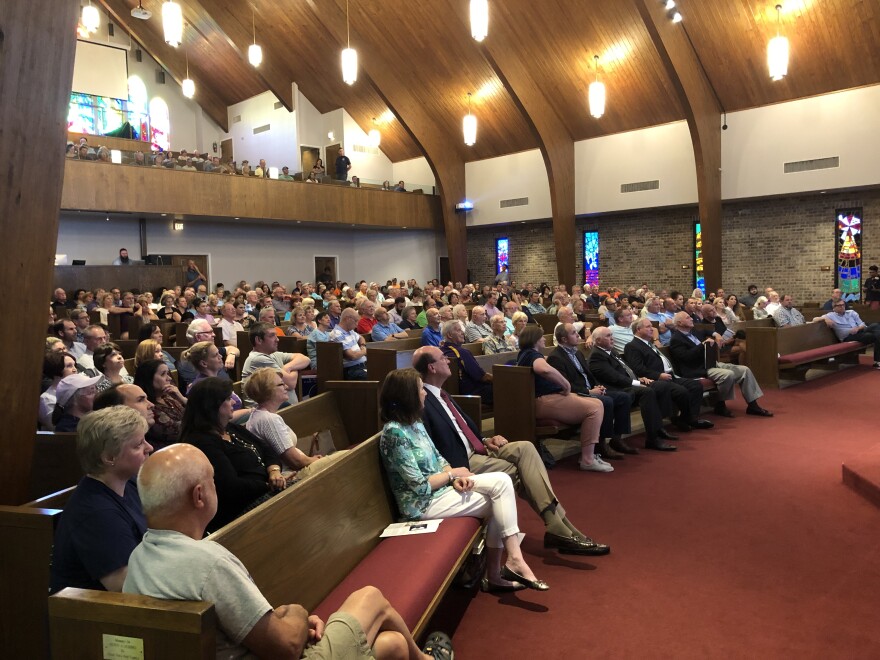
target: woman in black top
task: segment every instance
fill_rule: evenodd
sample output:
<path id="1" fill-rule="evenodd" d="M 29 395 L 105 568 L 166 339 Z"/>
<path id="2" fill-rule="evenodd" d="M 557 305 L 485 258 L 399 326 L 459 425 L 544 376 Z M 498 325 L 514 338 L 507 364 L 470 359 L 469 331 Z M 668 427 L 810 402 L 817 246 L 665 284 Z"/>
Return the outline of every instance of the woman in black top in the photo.
<path id="1" fill-rule="evenodd" d="M 599 399 L 580 396 L 571 392 L 571 386 L 564 376 L 546 361 L 541 351 L 545 346 L 542 327 L 535 325 L 529 325 L 520 333 L 519 340 L 520 351 L 515 365 L 532 367 L 535 383 L 535 412 L 538 419 L 556 420 L 565 424 L 580 425 L 580 436 L 582 451 L 579 463 L 581 469 L 587 471 L 607 472 L 614 469 L 593 452 L 599 439 L 599 433 L 604 413 L 603 405 Z"/>
<path id="2" fill-rule="evenodd" d="M 214 468 L 214 478 L 218 500 L 217 514 L 206 529 L 212 533 L 284 488 L 286 484 L 277 460 L 257 439 L 244 428 L 232 423 L 232 381 L 211 377 L 194 384 L 188 394 L 188 400 L 181 425 L 180 442 L 192 444 L 204 452 Z"/>

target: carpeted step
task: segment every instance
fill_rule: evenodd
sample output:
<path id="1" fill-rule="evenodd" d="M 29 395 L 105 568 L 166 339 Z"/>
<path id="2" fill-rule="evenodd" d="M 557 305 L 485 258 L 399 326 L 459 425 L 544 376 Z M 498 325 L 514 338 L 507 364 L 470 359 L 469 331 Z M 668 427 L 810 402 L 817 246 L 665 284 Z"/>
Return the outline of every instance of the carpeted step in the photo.
<path id="1" fill-rule="evenodd" d="M 880 443 L 867 451 L 845 462 L 842 466 L 842 477 L 843 483 L 862 496 L 880 509 Z"/>

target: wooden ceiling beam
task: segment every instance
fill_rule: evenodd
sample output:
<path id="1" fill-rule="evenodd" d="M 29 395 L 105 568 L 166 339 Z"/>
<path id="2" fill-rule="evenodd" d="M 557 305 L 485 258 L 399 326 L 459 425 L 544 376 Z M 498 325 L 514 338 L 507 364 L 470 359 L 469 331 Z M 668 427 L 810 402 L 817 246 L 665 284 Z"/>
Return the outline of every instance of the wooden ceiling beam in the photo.
<path id="1" fill-rule="evenodd" d="M 248 47 L 254 42 L 253 33 L 250 28 L 251 22 L 246 20 L 247 16 L 240 16 L 242 4 L 238 2 L 234 8 L 228 0 L 208 0 L 203 3 L 198 0 L 186 0 L 187 5 L 214 24 L 213 27 L 223 34 L 227 41 L 253 69 L 254 73 L 285 107 L 291 113 L 294 109 L 292 78 L 281 64 L 282 61 L 275 52 L 270 50 L 265 41 L 256 40 L 263 50 L 263 60 L 259 67 L 252 67 L 248 60 Z"/>
<path id="2" fill-rule="evenodd" d="M 382 99 L 423 152 L 434 174 L 440 198 L 452 280 L 467 281 L 467 249 L 465 216 L 455 213 L 455 204 L 464 199 L 466 193 L 464 161 L 457 150 L 446 137 L 444 129 L 425 109 L 425 105 L 409 79 L 399 79 L 395 62 L 386 60 L 370 40 L 352 29 L 350 38 L 358 50 L 360 69 L 357 85 L 372 85 Z M 345 43 L 346 27 L 344 10 L 335 2 L 322 2 L 319 7 L 316 0 L 306 0 L 316 18 L 339 45 Z"/>
<path id="3" fill-rule="evenodd" d="M 575 172 L 574 141 L 553 106 L 552 99 L 548 98 L 533 74 L 534 70 L 523 58 L 521 45 L 511 36 L 516 33 L 505 23 L 510 15 L 500 11 L 495 14 L 491 36 L 478 45 L 483 55 L 493 69 L 529 126 L 539 146 L 546 168 L 550 189 L 554 241 L 558 281 L 569 286 L 578 283 L 575 271 Z M 449 10 L 458 13 L 464 30 L 469 29 L 469 19 L 464 2 L 450 4 Z"/>
<path id="4" fill-rule="evenodd" d="M 156 62 L 165 69 L 179 85 L 186 76 L 185 54 L 169 46 L 141 22 L 131 17 L 130 13 L 131 9 L 124 0 L 98 0 L 114 22 L 121 26 L 138 41 Z M 228 111 L 228 104 L 206 84 L 200 81 L 193 99 L 224 132 L 229 132 Z"/>
<path id="5" fill-rule="evenodd" d="M 655 0 L 633 0 L 643 20 L 685 112 L 695 156 L 700 221 L 702 225 L 702 246 L 706 291 L 714 290 L 722 286 L 722 270 L 721 173 L 721 106 L 687 34 L 685 25 L 672 23 L 663 4 Z"/>

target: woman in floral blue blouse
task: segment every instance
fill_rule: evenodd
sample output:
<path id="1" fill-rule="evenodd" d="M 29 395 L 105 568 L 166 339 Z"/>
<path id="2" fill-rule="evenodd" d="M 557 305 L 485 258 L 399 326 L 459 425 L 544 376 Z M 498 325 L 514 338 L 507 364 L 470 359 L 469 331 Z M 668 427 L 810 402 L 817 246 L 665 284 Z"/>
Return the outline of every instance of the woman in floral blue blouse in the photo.
<path id="1" fill-rule="evenodd" d="M 467 468 L 452 468 L 435 448 L 420 419 L 426 394 L 420 377 L 414 369 L 392 371 L 386 378 L 380 398 L 384 426 L 380 443 L 381 456 L 402 517 L 407 520 L 447 518 L 469 516 L 488 518 L 487 536 L 488 558 L 487 565 L 488 589 L 492 591 L 514 591 L 524 586 L 543 591 L 550 588 L 545 582 L 536 578 L 524 559 L 519 544 L 515 494 L 511 478 L 503 473 L 472 474 Z M 507 550 L 507 562 L 502 566 L 502 550 Z"/>

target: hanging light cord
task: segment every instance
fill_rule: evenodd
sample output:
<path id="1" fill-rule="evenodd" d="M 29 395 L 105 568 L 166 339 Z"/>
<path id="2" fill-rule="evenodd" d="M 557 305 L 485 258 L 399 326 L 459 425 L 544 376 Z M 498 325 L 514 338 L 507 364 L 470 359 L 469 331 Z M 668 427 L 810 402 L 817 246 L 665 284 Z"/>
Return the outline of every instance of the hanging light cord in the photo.
<path id="1" fill-rule="evenodd" d="M 346 18 L 347 40 L 347 47 L 350 48 L 350 37 L 349 14 L 349 4 L 348 0 L 346 0 Z"/>
<path id="2" fill-rule="evenodd" d="M 252 5 L 252 28 L 254 43 L 256 46 L 255 31 L 255 7 L 256 6 Z"/>

